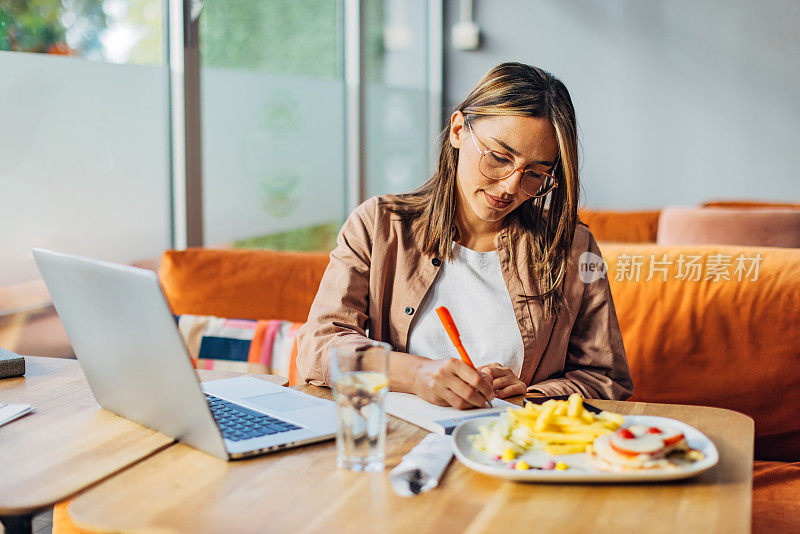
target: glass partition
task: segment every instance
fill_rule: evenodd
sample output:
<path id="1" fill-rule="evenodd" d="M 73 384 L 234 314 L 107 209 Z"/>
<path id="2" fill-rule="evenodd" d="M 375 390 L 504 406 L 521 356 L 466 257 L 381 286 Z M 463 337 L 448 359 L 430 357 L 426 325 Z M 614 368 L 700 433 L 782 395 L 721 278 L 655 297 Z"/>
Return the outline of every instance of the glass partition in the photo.
<path id="1" fill-rule="evenodd" d="M 55 348 L 8 343 L 9 321 L 19 326 L 33 309 L 35 321 L 55 319 L 30 251 L 35 245 L 119 262 L 155 266 L 163 250 L 183 241 L 181 211 L 197 212 L 173 194 L 173 164 L 176 196 L 181 186 L 180 160 L 201 158 L 204 245 L 328 251 L 349 209 L 348 199 L 410 190 L 424 182 L 431 173 L 432 117 L 440 112 L 431 95 L 432 56 L 440 56 L 431 15 L 442 0 L 359 0 L 358 5 L 341 0 L 240 0 L 183 2 L 200 12 L 200 153 L 184 154 L 181 147 L 185 126 L 179 107 L 197 117 L 192 97 L 185 100 L 177 82 L 185 71 L 190 91 L 196 91 L 196 63 L 180 59 L 179 12 L 181 3 L 158 0 L 12 0 L 0 2 L 0 226 L 5 230 L 0 255 L 0 345 L 34 354 L 55 354 Z M 348 16 L 348 43 L 361 42 L 361 59 L 347 64 L 361 68 L 360 103 L 349 110 L 344 77 L 344 16 Z M 357 147 L 366 174 L 348 193 L 347 148 Z M 348 111 L 355 113 L 363 142 L 346 140 Z M 32 333 L 29 340 L 55 339 L 54 333 Z M 193 169 L 185 181 L 193 186 L 200 180 Z M 175 54 L 168 65 L 168 36 Z M 176 34 L 166 32 L 168 17 Z"/>
<path id="2" fill-rule="evenodd" d="M 259 246 L 300 250 L 329 250 L 345 214 L 344 87 L 342 61 L 342 12 L 337 0 L 234 0 L 205 4 L 200 26 L 204 220 L 205 243 L 212 246 L 229 243 L 239 246 Z"/>
<path id="3" fill-rule="evenodd" d="M 3 2 L 0 6 L 0 130 L 0 227 L 5 229 L 0 255 L 0 287 L 39 278 L 30 251 L 35 245 L 122 262 L 158 257 L 171 243 L 170 210 L 168 72 L 165 64 L 162 6 L 161 1 L 40 0 L 36 2 Z"/>
<path id="4" fill-rule="evenodd" d="M 388 193 L 398 193 L 412 190 L 426 181 L 432 170 L 432 148 L 436 138 L 429 133 L 430 113 L 440 114 L 440 110 L 430 110 L 428 84 L 429 60 L 429 2 L 425 0 L 368 0 L 366 4 L 365 85 L 365 118 L 366 196 Z"/>

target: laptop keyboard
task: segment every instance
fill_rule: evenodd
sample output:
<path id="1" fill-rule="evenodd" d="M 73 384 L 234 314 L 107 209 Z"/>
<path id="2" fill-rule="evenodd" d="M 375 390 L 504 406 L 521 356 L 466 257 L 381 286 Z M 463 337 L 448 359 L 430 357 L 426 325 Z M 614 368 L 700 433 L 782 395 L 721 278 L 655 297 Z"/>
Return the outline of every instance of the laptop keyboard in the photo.
<path id="1" fill-rule="evenodd" d="M 233 441 L 237 441 L 295 430 L 302 428 L 285 421 L 254 411 L 211 395 L 206 394 L 207 402 L 224 438 Z"/>

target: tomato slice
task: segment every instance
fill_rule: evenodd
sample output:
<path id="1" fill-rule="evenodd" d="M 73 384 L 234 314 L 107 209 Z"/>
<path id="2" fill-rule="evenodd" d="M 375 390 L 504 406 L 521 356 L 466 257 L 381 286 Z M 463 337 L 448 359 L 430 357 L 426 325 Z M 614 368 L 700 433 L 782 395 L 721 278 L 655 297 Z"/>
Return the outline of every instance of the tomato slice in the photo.
<path id="1" fill-rule="evenodd" d="M 660 435 L 646 434 L 646 427 L 638 427 L 629 429 L 624 428 L 609 436 L 609 442 L 614 450 L 622 454 L 631 456 L 646 455 L 654 455 L 664 450 L 664 445 Z"/>
<path id="2" fill-rule="evenodd" d="M 627 439 L 634 439 L 637 437 L 627 428 L 623 428 L 618 431 L 618 435 L 622 438 Z"/>
<path id="3" fill-rule="evenodd" d="M 676 435 L 666 439 L 664 439 L 664 445 L 666 446 L 670 446 L 675 444 L 679 442 L 684 439 L 685 439 L 684 433 L 680 433 Z"/>
<path id="4" fill-rule="evenodd" d="M 618 453 L 625 456 L 630 457 L 636 457 L 643 453 L 640 453 L 623 449 L 618 446 L 611 440 L 609 440 L 608 443 L 613 450 Z"/>

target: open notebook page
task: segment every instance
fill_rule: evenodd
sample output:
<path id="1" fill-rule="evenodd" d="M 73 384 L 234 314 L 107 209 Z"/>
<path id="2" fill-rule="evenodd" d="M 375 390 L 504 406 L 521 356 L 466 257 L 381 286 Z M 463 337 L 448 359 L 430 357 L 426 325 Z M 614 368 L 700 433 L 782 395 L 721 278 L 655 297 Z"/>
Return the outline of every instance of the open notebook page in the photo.
<path id="1" fill-rule="evenodd" d="M 510 407 L 519 407 L 515 404 L 496 398 L 491 402 L 491 407 L 477 409 L 460 410 L 450 407 L 445 407 L 434 405 L 413 394 L 394 392 L 389 392 L 386 401 L 386 409 L 389 414 L 407 421 L 435 433 L 444 434 L 450 434 L 455 427 L 463 420 L 481 416 L 498 414 Z"/>
<path id="2" fill-rule="evenodd" d="M 2 425 L 20 417 L 35 410 L 33 406 L 26 404 L 7 404 L 0 402 L 0 425 Z"/>

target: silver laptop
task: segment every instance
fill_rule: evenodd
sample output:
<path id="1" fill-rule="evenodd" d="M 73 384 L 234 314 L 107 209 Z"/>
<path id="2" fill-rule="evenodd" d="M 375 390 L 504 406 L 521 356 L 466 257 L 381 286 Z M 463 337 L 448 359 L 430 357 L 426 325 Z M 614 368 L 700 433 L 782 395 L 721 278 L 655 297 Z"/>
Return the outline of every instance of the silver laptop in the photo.
<path id="1" fill-rule="evenodd" d="M 174 317 L 161 290 L 156 274 L 151 271 L 36 248 L 33 254 L 96 400 L 105 409 L 153 429 L 222 459 L 236 459 L 332 438 L 336 431 L 336 409 L 334 403 L 252 377 L 242 377 L 199 383 Z"/>

